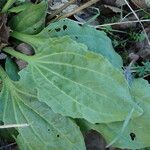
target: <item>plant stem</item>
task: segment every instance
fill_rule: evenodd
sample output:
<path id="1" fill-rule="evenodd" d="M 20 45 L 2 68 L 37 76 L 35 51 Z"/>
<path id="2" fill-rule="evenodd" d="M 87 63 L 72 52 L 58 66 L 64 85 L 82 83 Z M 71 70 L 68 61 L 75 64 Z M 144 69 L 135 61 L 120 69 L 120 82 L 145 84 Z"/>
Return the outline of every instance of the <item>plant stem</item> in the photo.
<path id="1" fill-rule="evenodd" d="M 6 4 L 4 6 L 2 10 L 3 13 L 8 11 L 8 9 L 17 1 L 15 0 L 8 0 Z"/>
<path id="2" fill-rule="evenodd" d="M 30 61 L 32 56 L 28 56 L 19 52 L 15 51 L 14 49 L 10 47 L 7 47 L 3 49 L 3 51 L 15 57 L 23 60 L 27 62 L 29 62 Z"/>
<path id="3" fill-rule="evenodd" d="M 10 33 L 11 36 L 19 40 L 32 45 L 33 43 L 35 45 L 39 43 L 35 40 L 35 37 L 32 37 L 35 35 L 30 35 L 24 34 L 16 31 L 12 31 L 14 32 Z"/>
<path id="4" fill-rule="evenodd" d="M 3 81 L 7 76 L 7 75 L 5 71 L 4 70 L 0 64 L 0 76 L 2 79 Z"/>

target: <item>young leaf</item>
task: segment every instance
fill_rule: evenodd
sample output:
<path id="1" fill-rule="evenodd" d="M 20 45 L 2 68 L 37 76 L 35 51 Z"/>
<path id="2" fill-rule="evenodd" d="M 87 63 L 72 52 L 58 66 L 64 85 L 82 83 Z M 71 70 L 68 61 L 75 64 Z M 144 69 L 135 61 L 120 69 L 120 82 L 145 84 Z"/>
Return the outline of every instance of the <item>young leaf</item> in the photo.
<path id="1" fill-rule="evenodd" d="M 79 129 L 75 123 L 71 119 L 63 117 L 60 115 L 56 114 L 46 105 L 41 102 L 37 99 L 36 91 L 34 85 L 30 79 L 25 77 L 25 70 L 21 74 L 21 80 L 17 82 L 11 80 L 5 75 L 1 69 L 0 73 L 1 73 L 3 80 L 3 88 L 0 94 L 0 102 L 3 107 L 3 121 L 5 125 L 10 124 L 28 124 L 28 127 L 21 128 L 16 128 L 19 134 L 16 138 L 17 143 L 20 149 L 23 150 L 29 149 L 29 150 L 33 149 L 46 150 L 50 149 L 54 150 L 58 149 L 65 150 L 85 150 L 84 140 Z M 73 130 L 73 135 L 72 133 Z"/>
<path id="2" fill-rule="evenodd" d="M 44 42 L 46 40 L 51 37 L 59 37 L 63 36 L 68 35 L 74 40 L 80 43 L 81 43 L 85 44 L 88 48 L 90 50 L 101 54 L 109 60 L 115 67 L 120 68 L 123 66 L 123 63 L 121 58 L 114 50 L 112 46 L 111 40 L 107 37 L 105 33 L 101 31 L 99 31 L 91 27 L 86 25 L 84 26 L 79 26 L 78 24 L 71 20 L 67 19 L 64 19 L 57 22 L 53 23 L 52 23 L 43 30 L 38 34 L 34 36 L 26 35 L 21 35 L 20 33 L 20 37 L 16 32 L 12 33 L 12 36 L 30 44 L 35 48 L 37 48 L 41 43 L 40 41 Z"/>
<path id="3" fill-rule="evenodd" d="M 124 149 L 124 148 L 131 149 L 139 149 L 147 147 L 150 147 L 150 141 L 149 143 L 150 135 L 150 119 L 149 121 L 150 113 L 150 92 L 150 87 L 149 83 L 145 80 L 141 79 L 137 79 L 133 82 L 132 87 L 132 92 L 135 99 L 139 105 L 144 111 L 143 115 L 139 117 L 132 119 L 127 126 L 124 132 L 120 137 L 113 146 L 116 147 L 118 147 Z M 103 124 L 95 125 L 94 129 L 95 129 L 100 132 L 104 136 L 108 143 L 112 141 L 119 133 L 122 125 L 122 122 L 115 122 L 117 123 Z"/>
<path id="4" fill-rule="evenodd" d="M 24 10 L 20 13 L 13 17 L 11 21 L 10 22 L 11 29 L 17 31 L 24 33 L 31 34 L 35 34 L 40 32 L 43 28 L 45 23 L 45 19 L 47 7 L 47 2 L 43 1 L 42 2 L 38 4 L 34 4 L 26 6 L 26 9 Z"/>
<path id="5" fill-rule="evenodd" d="M 36 54 L 33 56 L 25 56 L 12 50 L 6 49 L 4 51 L 22 59 L 26 60 L 28 63 L 27 69 L 29 78 L 33 78 L 34 81 L 38 90 L 38 98 L 43 102 L 44 102 L 51 107 L 53 111 L 61 114 L 65 116 L 69 116 L 75 118 L 83 118 L 93 123 L 111 122 L 124 120 L 133 107 L 136 107 L 136 111 L 134 113 L 134 117 L 138 116 L 143 112 L 133 101 L 130 94 L 127 82 L 124 77 L 124 75 L 120 71 L 116 69 L 101 55 L 88 51 L 85 45 L 77 43 L 68 37 L 62 37 L 55 39 L 50 39 L 50 42 L 45 43 L 40 46 L 35 51 Z"/>

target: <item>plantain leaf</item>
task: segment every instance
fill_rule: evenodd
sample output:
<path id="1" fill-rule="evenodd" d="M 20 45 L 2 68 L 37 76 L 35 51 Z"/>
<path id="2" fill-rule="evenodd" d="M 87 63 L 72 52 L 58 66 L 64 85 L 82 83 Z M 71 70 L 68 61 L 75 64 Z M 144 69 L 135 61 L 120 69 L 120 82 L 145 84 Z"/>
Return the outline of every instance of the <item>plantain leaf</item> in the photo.
<path id="1" fill-rule="evenodd" d="M 131 120 L 127 126 L 124 132 L 116 142 L 116 143 L 112 146 L 117 147 L 124 149 L 124 148 L 131 149 L 139 149 L 143 148 L 150 147 L 150 141 L 149 143 L 150 135 L 150 122 L 149 118 L 150 114 L 150 87 L 149 83 L 145 80 L 141 79 L 137 79 L 133 82 L 132 87 L 132 89 L 131 90 L 136 100 L 139 105 L 144 111 L 143 115 L 137 118 Z M 122 126 L 122 122 L 115 123 L 105 124 L 94 125 L 94 129 L 100 132 L 104 136 L 108 143 L 112 141 L 120 132 L 121 126 Z M 89 125 L 87 124 L 86 124 L 87 126 Z"/>
<path id="2" fill-rule="evenodd" d="M 134 107 L 136 107 L 136 111 L 134 113 L 134 117 L 141 115 L 142 111 L 133 101 L 130 94 L 127 82 L 124 77 L 124 75 L 120 71 L 116 69 L 101 55 L 88 51 L 86 46 L 82 44 L 77 43 L 68 37 L 60 37 L 62 38 L 50 39 L 50 42 L 45 43 L 40 46 L 35 51 L 36 54 L 33 56 L 25 56 L 11 50 L 10 51 L 6 49 L 4 51 L 16 56 L 20 57 L 28 62 L 27 71 L 28 69 L 28 78 L 32 78 L 34 81 L 38 90 L 38 99 L 44 102 L 51 107 L 53 111 L 61 114 L 65 116 L 69 116 L 75 118 L 83 118 L 93 123 L 120 121 L 124 120 L 126 116 L 131 110 Z"/>
<path id="3" fill-rule="evenodd" d="M 114 50 L 112 46 L 111 40 L 107 37 L 105 33 L 101 31 L 99 31 L 89 26 L 80 26 L 76 23 L 75 22 L 68 19 L 64 19 L 57 22 L 53 23 L 52 23 L 40 32 L 39 34 L 35 35 L 26 35 L 19 33 L 15 32 L 10 35 L 20 40 L 28 43 L 29 44 L 30 44 L 36 49 L 43 43 L 48 39 L 51 37 L 59 37 L 63 36 L 68 35 L 74 40 L 80 43 L 81 43 L 85 44 L 88 48 L 90 50 L 94 52 L 102 54 L 105 57 L 116 67 L 120 69 L 123 65 L 122 59 L 121 58 Z"/>
<path id="4" fill-rule="evenodd" d="M 3 75 L 3 88 L 0 94 L 0 102 L 3 107 L 3 121 L 5 125 L 10 124 L 22 124 L 26 123 L 30 126 L 22 128 L 16 128 L 19 134 L 16 138 L 17 143 L 21 150 L 30 150 L 34 149 L 39 150 L 46 150 L 50 149 L 55 150 L 85 150 L 84 140 L 79 129 L 75 123 L 71 119 L 63 117 L 60 115 L 56 114 L 46 105 L 41 102 L 37 99 L 36 91 L 33 84 L 31 79 L 25 78 L 25 69 L 24 72 L 20 73 L 21 77 L 21 80 L 17 82 L 11 80 L 7 76 Z M 1 75 L 5 73 L 1 73 Z M 73 135 L 72 133 L 73 130 Z"/>
<path id="5" fill-rule="evenodd" d="M 18 31 L 24 33 L 30 34 L 34 34 L 38 33 L 44 28 L 45 22 L 46 13 L 47 7 L 47 2 L 43 1 L 42 2 L 38 4 L 26 5 L 26 9 L 21 12 L 12 18 L 10 22 L 10 26 L 12 30 Z"/>
<path id="6" fill-rule="evenodd" d="M 69 19 L 63 19 L 53 23 L 52 23 L 43 30 L 42 31 L 38 36 L 43 38 L 56 37 L 67 35 L 68 35 L 74 40 L 80 43 L 84 43 L 88 48 L 88 49 L 101 54 L 107 58 L 113 65 L 119 68 L 121 68 L 123 65 L 121 57 L 115 52 L 112 46 L 111 40 L 107 37 L 105 32 L 96 30 L 96 29 L 91 27 L 87 25 L 79 25 L 73 21 Z"/>

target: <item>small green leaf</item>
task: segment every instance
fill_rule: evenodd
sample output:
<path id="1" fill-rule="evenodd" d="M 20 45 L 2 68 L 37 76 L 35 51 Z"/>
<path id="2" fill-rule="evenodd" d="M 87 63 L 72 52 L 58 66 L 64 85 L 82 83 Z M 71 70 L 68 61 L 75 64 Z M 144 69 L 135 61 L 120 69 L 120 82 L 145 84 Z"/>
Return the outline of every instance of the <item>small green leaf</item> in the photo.
<path id="1" fill-rule="evenodd" d="M 39 47 L 35 51 L 36 54 L 33 56 L 25 56 L 11 50 L 10 51 L 6 49 L 4 51 L 16 56 L 20 57 L 28 62 L 27 71 L 28 69 L 28 78 L 33 78 L 34 81 L 38 90 L 38 98 L 43 102 L 44 102 L 51 107 L 53 111 L 59 113 L 63 115 L 68 116 L 75 118 L 83 118 L 93 123 L 111 122 L 124 120 L 135 104 L 131 98 L 129 88 L 127 83 L 122 72 L 114 67 L 101 55 L 88 51 L 86 46 L 82 44 L 77 43 L 68 37 L 62 37 L 60 38 L 50 39 Z M 140 115 L 143 111 L 136 105 L 136 110 L 133 116 L 135 117 Z"/>
<path id="2" fill-rule="evenodd" d="M 15 81 L 19 80 L 19 78 L 18 71 L 19 71 L 15 63 L 8 57 L 7 57 L 5 65 L 5 69 L 8 75 L 11 79 Z"/>
<path id="3" fill-rule="evenodd" d="M 133 83 L 131 91 L 136 101 L 139 105 L 144 111 L 143 115 L 141 115 L 141 116 L 131 120 L 127 126 L 124 132 L 118 140 L 117 142 L 112 146 L 117 147 L 124 149 L 124 148 L 131 149 L 139 149 L 143 148 L 150 147 L 150 140 L 149 142 L 150 136 L 150 122 L 149 118 L 150 114 L 150 87 L 149 83 L 145 80 L 141 79 L 136 79 Z M 108 143 L 112 141 L 120 132 L 121 127 L 123 122 L 119 122 L 117 123 L 103 124 L 95 125 L 94 129 L 95 129 L 101 133 L 104 136 Z"/>
<path id="4" fill-rule="evenodd" d="M 75 123 L 71 119 L 63 117 L 60 115 L 56 114 L 46 105 L 38 101 L 35 88 L 31 79 L 25 78 L 25 71 L 21 73 L 21 80 L 17 82 L 10 80 L 7 76 L 3 76 L 3 88 L 0 94 L 0 102 L 3 107 L 3 121 L 5 125 L 10 124 L 26 124 L 30 125 L 27 127 L 21 128 L 16 128 L 19 134 L 16 139 L 18 145 L 21 150 L 46 150 L 50 149 L 55 150 L 85 150 L 84 140 L 79 129 Z"/>
<path id="5" fill-rule="evenodd" d="M 10 22 L 11 29 L 17 31 L 24 33 L 30 34 L 34 34 L 38 33 L 44 28 L 46 12 L 47 10 L 47 2 L 43 1 L 42 2 L 38 4 L 28 5 L 25 10 L 13 17 Z"/>

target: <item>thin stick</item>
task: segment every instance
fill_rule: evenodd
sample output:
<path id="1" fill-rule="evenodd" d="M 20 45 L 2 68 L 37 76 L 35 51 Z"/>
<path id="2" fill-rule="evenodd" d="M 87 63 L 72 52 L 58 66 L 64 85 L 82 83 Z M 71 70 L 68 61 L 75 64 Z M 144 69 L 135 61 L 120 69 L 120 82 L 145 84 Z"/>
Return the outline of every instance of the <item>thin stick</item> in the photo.
<path id="1" fill-rule="evenodd" d="M 48 19 L 48 22 L 50 20 L 54 17 L 60 13 L 69 6 L 77 0 L 70 0 L 70 1 L 66 3 L 61 7 L 57 10 L 55 11 L 50 15 L 49 15 L 47 19 Z"/>
<path id="2" fill-rule="evenodd" d="M 127 0 L 124 0 L 129 8 L 133 13 L 135 17 L 136 17 L 142 28 L 148 42 L 148 43 L 150 47 L 150 41 L 144 27 L 141 21 L 137 15 L 129 4 Z"/>
<path id="3" fill-rule="evenodd" d="M 134 23 L 138 23 L 140 21 L 136 20 L 132 20 L 134 21 L 128 21 L 118 22 L 105 24 L 94 26 L 96 28 L 102 28 L 100 27 L 110 26 L 123 24 Z M 150 22 L 150 19 L 145 19 L 143 20 L 139 20 L 142 22 Z"/>
<path id="4" fill-rule="evenodd" d="M 69 13 L 63 15 L 57 18 L 57 19 L 66 18 L 71 16 L 75 14 L 88 7 L 101 0 L 91 0 L 86 3 L 82 5 L 73 11 Z"/>
<path id="5" fill-rule="evenodd" d="M 15 141 L 14 143 L 13 143 L 3 146 L 0 147 L 0 150 L 3 150 L 9 147 L 11 147 L 17 144 L 16 143 Z"/>
<path id="6" fill-rule="evenodd" d="M 9 125 L 4 125 L 0 126 L 0 129 L 12 128 L 21 127 L 28 127 L 30 125 L 28 124 L 11 124 Z"/>

